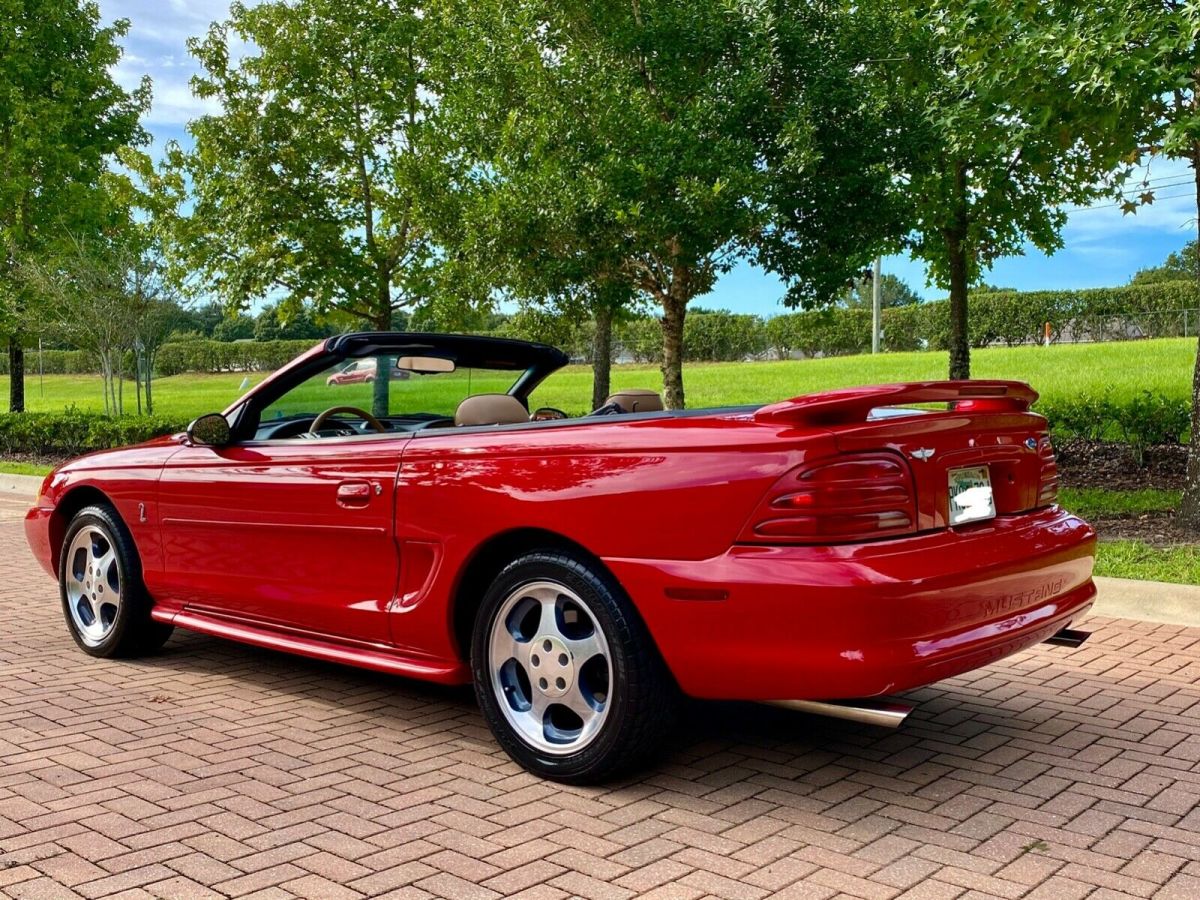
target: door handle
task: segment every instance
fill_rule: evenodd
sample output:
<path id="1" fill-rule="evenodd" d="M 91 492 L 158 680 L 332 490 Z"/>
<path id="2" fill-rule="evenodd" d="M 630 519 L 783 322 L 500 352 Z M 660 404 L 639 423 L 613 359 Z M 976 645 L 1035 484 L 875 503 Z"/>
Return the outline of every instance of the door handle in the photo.
<path id="1" fill-rule="evenodd" d="M 336 498 L 338 505 L 347 508 L 357 508 L 366 506 L 370 501 L 373 491 L 370 483 L 363 481 L 341 482 L 337 488 Z"/>

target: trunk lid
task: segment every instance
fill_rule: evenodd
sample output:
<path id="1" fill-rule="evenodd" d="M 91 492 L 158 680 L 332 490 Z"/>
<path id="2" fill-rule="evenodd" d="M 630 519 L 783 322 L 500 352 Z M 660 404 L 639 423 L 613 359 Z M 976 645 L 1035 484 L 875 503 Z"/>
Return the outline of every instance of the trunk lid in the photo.
<path id="1" fill-rule="evenodd" d="M 885 451 L 902 457 L 912 471 L 916 496 L 916 532 L 950 527 L 950 484 L 952 470 L 985 468 L 990 481 L 996 516 L 1019 514 L 1053 502 L 1053 493 L 1046 486 L 1057 478 L 1044 418 L 1028 410 L 1038 396 L 1029 386 L 1019 382 L 971 381 L 967 382 L 935 382 L 848 389 L 763 407 L 756 416 L 769 421 L 829 429 L 840 453 L 855 454 Z M 937 404 L 939 408 L 911 408 L 913 404 Z"/>

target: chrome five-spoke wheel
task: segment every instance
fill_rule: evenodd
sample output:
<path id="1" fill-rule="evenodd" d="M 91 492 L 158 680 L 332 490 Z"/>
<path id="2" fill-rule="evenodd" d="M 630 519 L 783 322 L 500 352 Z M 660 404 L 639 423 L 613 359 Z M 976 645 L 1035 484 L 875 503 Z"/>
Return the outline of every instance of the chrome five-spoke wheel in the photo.
<path id="1" fill-rule="evenodd" d="M 112 540 L 98 527 L 89 525 L 78 530 L 73 537 L 67 551 L 64 584 L 68 609 L 80 639 L 89 646 L 98 646 L 109 636 L 116 622 L 122 603 L 122 578 L 121 567 Z"/>
<path id="2" fill-rule="evenodd" d="M 504 750 L 516 761 L 538 775 L 572 783 L 597 783 L 635 766 L 651 756 L 672 728 L 678 699 L 676 687 L 632 601 L 599 560 L 568 549 L 532 549 L 516 557 L 490 579 L 471 624 L 470 651 L 475 690 L 485 720 Z"/>
<path id="3" fill-rule="evenodd" d="M 527 744 L 546 755 L 565 755 L 579 752 L 597 738 L 612 705 L 613 670 L 608 642 L 593 612 L 576 592 L 564 585 L 550 581 L 535 581 L 513 589 L 502 602 L 492 625 L 489 651 L 491 686 L 504 718 Z"/>
<path id="4" fill-rule="evenodd" d="M 172 631 L 171 625 L 154 621 L 151 614 L 151 601 L 141 577 L 141 565 L 132 535 L 114 508 L 107 504 L 98 503 L 79 510 L 71 519 L 63 539 L 58 568 L 61 600 L 65 618 L 72 637 L 84 652 L 97 657 L 131 657 L 155 651 L 168 639 Z"/>

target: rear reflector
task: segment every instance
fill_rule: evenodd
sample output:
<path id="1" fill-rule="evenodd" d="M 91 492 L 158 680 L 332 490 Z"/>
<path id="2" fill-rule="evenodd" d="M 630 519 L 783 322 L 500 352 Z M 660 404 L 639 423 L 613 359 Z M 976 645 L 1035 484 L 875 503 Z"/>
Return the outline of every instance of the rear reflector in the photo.
<path id="1" fill-rule="evenodd" d="M 906 463 L 894 453 L 880 452 L 839 456 L 804 465 L 784 475 L 771 489 L 747 524 L 739 540 L 744 543 L 829 543 L 861 541 L 912 533 L 916 526 L 915 496 L 911 473 Z"/>

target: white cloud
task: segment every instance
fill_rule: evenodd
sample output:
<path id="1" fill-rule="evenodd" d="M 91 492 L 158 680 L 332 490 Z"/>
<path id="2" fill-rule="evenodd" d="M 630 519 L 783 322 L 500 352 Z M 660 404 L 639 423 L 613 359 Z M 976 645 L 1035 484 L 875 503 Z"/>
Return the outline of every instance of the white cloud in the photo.
<path id="1" fill-rule="evenodd" d="M 1065 242 L 1074 249 L 1082 252 L 1093 249 L 1119 253 L 1120 242 L 1135 233 L 1158 232 L 1167 235 L 1178 235 L 1188 230 L 1194 230 L 1197 215 L 1195 183 L 1190 165 L 1183 160 L 1155 160 L 1140 169 L 1127 184 L 1126 193 L 1135 197 L 1145 179 L 1155 196 L 1154 203 L 1139 206 L 1136 213 L 1124 213 L 1121 208 L 1109 200 L 1100 201 L 1091 208 L 1072 211 L 1063 234 Z"/>
<path id="2" fill-rule="evenodd" d="M 136 87 L 144 75 L 150 75 L 153 85 L 153 105 L 144 122 L 153 134 L 156 126 L 177 130 L 195 117 L 215 111 L 217 106 L 192 96 L 189 80 L 199 69 L 185 47 L 189 37 L 203 36 L 212 22 L 226 18 L 230 9 L 227 0 L 100 0 L 103 21 L 128 18 L 131 26 L 124 42 L 125 54 L 114 70 L 114 77 L 126 88 Z"/>

